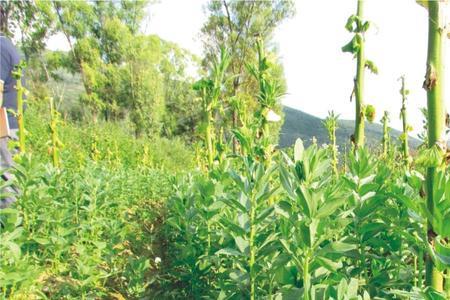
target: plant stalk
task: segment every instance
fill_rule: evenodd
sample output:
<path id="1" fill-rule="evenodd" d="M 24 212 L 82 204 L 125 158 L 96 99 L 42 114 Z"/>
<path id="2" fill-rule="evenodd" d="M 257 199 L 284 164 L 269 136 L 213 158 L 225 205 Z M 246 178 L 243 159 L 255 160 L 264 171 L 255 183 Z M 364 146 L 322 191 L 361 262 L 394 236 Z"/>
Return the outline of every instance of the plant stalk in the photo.
<path id="1" fill-rule="evenodd" d="M 53 98 L 50 98 L 50 114 L 51 118 L 50 123 L 51 139 L 52 147 L 51 145 L 51 150 L 53 166 L 56 168 L 60 167 L 59 166 L 59 141 L 57 133 L 58 119 L 58 112 L 55 110 Z"/>
<path id="2" fill-rule="evenodd" d="M 361 32 L 356 33 L 360 44 L 359 52 L 358 50 L 357 55 L 357 68 L 355 84 L 355 103 L 356 107 L 355 122 L 355 127 L 354 140 L 355 148 L 363 147 L 365 142 L 365 128 L 364 105 L 364 91 L 365 69 L 365 65 L 366 61 L 365 56 L 365 47 L 364 34 Z M 357 15 L 360 20 L 364 19 L 363 18 L 364 10 L 364 0 L 358 0 Z"/>
<path id="3" fill-rule="evenodd" d="M 206 123 L 207 121 L 206 130 L 206 135 L 205 137 L 207 146 L 208 156 L 208 166 L 210 170 L 213 166 L 214 154 L 213 143 L 212 130 L 212 126 L 211 122 L 212 116 L 211 111 L 207 109 L 206 112 Z"/>
<path id="4" fill-rule="evenodd" d="M 310 295 L 311 283 L 311 278 L 309 272 L 309 257 L 310 256 L 306 255 L 303 262 L 303 283 L 304 295 L 303 299 L 305 300 L 309 300 L 311 299 Z"/>
<path id="5" fill-rule="evenodd" d="M 409 152 L 408 137 L 409 127 L 407 123 L 407 110 L 406 105 L 407 95 L 407 91 L 405 87 L 405 78 L 403 75 L 401 78 L 402 85 L 401 89 L 402 101 L 401 114 L 400 114 L 402 121 L 402 126 L 403 132 L 401 140 L 402 144 L 402 152 L 404 164 L 407 169 L 409 169 Z"/>
<path id="6" fill-rule="evenodd" d="M 24 112 L 23 107 L 24 105 L 23 100 L 23 96 L 24 88 L 22 85 L 21 77 L 19 77 L 16 82 L 17 98 L 17 118 L 18 126 L 19 150 L 21 153 L 25 153 L 25 135 L 24 116 Z"/>
<path id="7" fill-rule="evenodd" d="M 445 140 L 443 140 L 445 136 L 445 107 L 443 94 L 444 90 L 444 76 L 443 55 L 445 38 L 445 30 L 439 25 L 443 24 L 444 10 L 444 3 L 440 1 L 428 1 L 428 25 L 429 29 L 428 36 L 428 46 L 427 69 L 424 86 L 427 92 L 428 122 L 428 143 L 429 148 L 436 146 L 445 148 Z M 426 267 L 426 285 L 434 288 L 438 291 L 443 291 L 443 274 L 438 270 L 429 256 L 427 256 Z M 427 196 L 427 207 L 433 217 L 434 204 L 433 193 L 435 182 L 436 168 L 428 168 L 426 180 Z M 431 222 L 428 223 L 428 239 L 432 247 L 435 234 L 432 227 Z"/>

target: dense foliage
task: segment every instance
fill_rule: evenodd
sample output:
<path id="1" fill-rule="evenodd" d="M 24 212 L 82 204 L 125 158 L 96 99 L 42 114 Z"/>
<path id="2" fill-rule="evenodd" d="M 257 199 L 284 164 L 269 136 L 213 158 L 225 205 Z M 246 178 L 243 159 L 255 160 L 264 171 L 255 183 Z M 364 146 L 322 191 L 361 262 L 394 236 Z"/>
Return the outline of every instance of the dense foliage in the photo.
<path id="1" fill-rule="evenodd" d="M 202 30 L 205 53 L 196 83 L 187 70 L 200 60 L 173 43 L 139 32 L 147 1 L 0 1 L 2 12 L 8 18 L 0 27 L 8 36 L 21 31 L 21 49 L 27 61 L 28 91 L 21 84 L 25 63 L 15 67 L 18 95 L 19 142 L 10 144 L 17 164 L 10 170 L 15 178 L 0 185 L 2 199 L 11 195 L 12 186 L 17 190 L 17 203 L 0 211 L 0 291 L 2 299 L 338 299 L 412 299 L 443 300 L 450 298 L 450 173 L 446 137 L 450 129 L 443 96 L 444 87 L 442 61 L 446 32 L 440 28 L 442 1 L 418 1 L 429 13 L 429 52 L 424 86 L 428 95 L 423 145 L 417 154 L 410 153 L 408 141 L 407 94 L 403 76 L 401 90 L 403 131 L 397 144 L 391 138 L 388 112 L 384 112 L 381 149 L 365 147 L 365 122 L 375 120 L 375 107 L 364 103 L 363 90 L 365 68 L 376 72 L 376 66 L 364 56 L 364 36 L 371 23 L 363 20 L 363 0 L 358 0 L 358 13 L 349 18 L 346 27 L 355 37 L 342 49 L 358 58 L 355 85 L 356 122 L 353 143 L 344 154 L 338 147 L 339 116 L 332 111 L 322 124 L 330 142 L 320 146 L 315 139 L 307 149 L 299 138 L 292 148 L 278 149 L 276 143 L 282 118 L 279 113 L 280 100 L 286 90 L 281 67 L 274 48 L 269 46 L 276 26 L 294 13 L 292 1 L 210 1 L 207 6 L 208 19 Z M 44 51 L 44 38 L 55 31 L 64 35 L 70 47 L 69 53 Z M 83 84 L 74 97 L 65 95 L 66 78 L 77 79 Z"/>
<path id="2" fill-rule="evenodd" d="M 249 156 L 241 156 L 234 162 L 208 176 L 199 175 L 186 178 L 168 204 L 169 214 L 167 221 L 172 242 L 174 262 L 168 270 L 169 274 L 178 278 L 188 298 L 196 298 L 201 295 L 221 299 L 259 299 L 267 297 L 273 299 L 355 299 L 359 296 L 365 299 L 390 299 L 400 295 L 429 299 L 445 299 L 432 296 L 433 292 L 420 289 L 424 279 L 424 267 L 420 265 L 421 255 L 431 251 L 435 260 L 444 270 L 448 260 L 448 249 L 445 243 L 433 251 L 427 245 L 425 200 L 420 197 L 424 176 L 417 171 L 405 175 L 394 162 L 388 165 L 362 149 L 350 157 L 348 172 L 337 178 L 330 171 L 332 164 L 326 149 L 321 149 L 314 145 L 305 150 L 299 140 L 295 148 L 293 157 L 281 152 L 269 166 Z M 443 207 L 449 204 L 449 173 L 441 170 L 439 187 L 434 191 Z M 449 225 L 445 215 L 440 215 L 435 221 L 443 230 Z M 443 231 L 438 236 L 447 236 Z"/>

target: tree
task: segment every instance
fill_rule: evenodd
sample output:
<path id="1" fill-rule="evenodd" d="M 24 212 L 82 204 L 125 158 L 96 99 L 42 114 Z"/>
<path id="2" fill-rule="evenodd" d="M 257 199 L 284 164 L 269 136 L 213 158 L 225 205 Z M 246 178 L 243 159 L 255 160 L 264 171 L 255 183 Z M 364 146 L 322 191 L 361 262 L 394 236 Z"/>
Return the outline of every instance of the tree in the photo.
<path id="1" fill-rule="evenodd" d="M 42 0 L 16 0 L 8 1 L 0 0 L 0 10 L 1 18 L 0 31 L 7 36 L 18 41 L 25 60 L 27 63 L 25 70 L 27 81 L 32 76 L 32 87 L 37 94 L 45 94 L 44 90 L 46 90 L 40 82 L 48 81 L 51 72 L 47 67 L 44 55 L 45 45 L 45 39 L 54 32 L 55 26 L 55 17 L 51 6 L 51 2 Z M 38 74 L 29 71 L 31 65 L 33 70 L 39 69 Z"/>
<path id="2" fill-rule="evenodd" d="M 74 2 L 53 2 L 58 18 L 58 27 L 65 35 L 70 47 L 68 68 L 74 73 L 80 72 L 85 91 L 81 98 L 92 114 L 94 121 L 101 115 L 107 120 L 129 117 L 132 122 L 135 135 L 158 135 L 162 132 L 168 136 L 176 131 L 183 132 L 188 131 L 193 132 L 194 123 L 199 117 L 192 104 L 194 97 L 190 87 L 192 80 L 184 73 L 188 65 L 195 65 L 196 60 L 192 54 L 174 44 L 163 40 L 156 36 L 147 36 L 140 34 L 138 29 L 143 18 L 148 1 L 78 1 Z M 176 114 L 166 115 L 166 98 L 170 98 L 168 104 L 171 108 L 181 105 L 180 101 L 190 108 L 190 115 L 183 125 L 178 126 L 178 120 L 182 117 Z"/>
<path id="3" fill-rule="evenodd" d="M 65 36 L 70 46 L 73 72 L 79 72 L 86 91 L 81 100 L 90 108 L 95 122 L 99 113 L 103 111 L 108 119 L 109 114 L 117 105 L 109 99 L 116 99 L 111 95 L 102 99 L 100 91 L 110 88 L 106 75 L 110 76 L 116 80 L 119 76 L 113 72 L 115 66 L 122 64 L 130 41 L 136 34 L 140 23 L 145 14 L 144 9 L 148 1 L 126 1 L 114 2 L 96 1 L 92 2 L 86 1 L 74 1 L 60 2 L 52 1 L 58 20 L 58 28 Z"/>
<path id="4" fill-rule="evenodd" d="M 45 47 L 45 38 L 54 31 L 54 15 L 49 1 L 39 0 L 14 0 L 10 1 L 0 0 L 0 11 L 2 21 L 0 25 L 0 31 L 4 33 L 7 36 L 17 38 L 20 42 L 25 58 L 28 61 L 32 55 L 39 54 Z"/>

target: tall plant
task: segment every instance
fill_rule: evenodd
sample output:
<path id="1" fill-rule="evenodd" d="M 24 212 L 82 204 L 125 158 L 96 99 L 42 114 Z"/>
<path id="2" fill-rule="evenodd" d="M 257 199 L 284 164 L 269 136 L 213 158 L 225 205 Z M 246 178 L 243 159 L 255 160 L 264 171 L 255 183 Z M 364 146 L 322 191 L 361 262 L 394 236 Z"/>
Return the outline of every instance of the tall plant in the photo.
<path id="1" fill-rule="evenodd" d="M 202 35 L 206 57 L 206 61 L 217 53 L 220 46 L 226 46 L 232 56 L 227 75 L 233 78 L 225 87 L 226 100 L 234 100 L 223 104 L 226 108 L 223 122 L 230 123 L 233 130 L 239 129 L 244 122 L 241 118 L 241 113 L 253 113 L 253 107 L 251 97 L 258 89 L 257 84 L 252 76 L 247 72 L 246 65 L 250 63 L 254 63 L 257 58 L 256 48 L 254 46 L 258 37 L 266 40 L 271 40 L 274 31 L 284 20 L 293 16 L 295 12 L 295 1 L 289 0 L 255 1 L 223 0 L 209 0 L 205 8 L 208 18 L 202 28 Z M 276 64 L 271 73 L 285 84 L 280 63 Z M 236 139 L 233 139 L 233 149 L 235 153 L 238 145 Z M 235 104 L 239 101 L 239 107 Z"/>
<path id="2" fill-rule="evenodd" d="M 209 167 L 212 167 L 214 160 L 215 153 L 213 145 L 214 145 L 214 114 L 218 106 L 226 71 L 230 62 L 230 57 L 227 51 L 222 47 L 219 56 L 214 58 L 209 68 L 209 75 L 206 77 L 196 82 L 193 86 L 194 90 L 198 91 L 202 101 L 202 106 L 204 115 L 205 131 L 205 142 L 207 150 L 208 162 Z"/>
<path id="3" fill-rule="evenodd" d="M 19 63 L 21 64 L 16 65 L 12 74 L 15 80 L 16 80 L 16 84 L 15 88 L 17 91 L 17 110 L 16 114 L 18 126 L 19 149 L 21 153 L 25 153 L 25 135 L 24 112 L 24 95 L 26 91 L 25 87 L 23 87 L 22 83 L 23 69 L 25 66 L 24 62 Z"/>
<path id="4" fill-rule="evenodd" d="M 336 130 L 338 127 L 338 121 L 339 115 L 336 115 L 333 110 L 332 112 L 331 110 L 326 118 L 323 123 L 326 128 L 327 129 L 330 142 L 329 146 L 332 160 L 331 162 L 333 170 L 335 176 L 338 176 L 338 152 L 336 140 Z"/>
<path id="5" fill-rule="evenodd" d="M 427 68 L 423 87 L 427 92 L 428 128 L 428 148 L 429 153 L 435 153 L 437 157 L 442 156 L 446 149 L 445 130 L 446 115 L 445 111 L 444 94 L 444 54 L 446 36 L 444 16 L 446 1 L 419 1 L 417 2 L 428 9 L 428 45 Z M 439 199 L 435 199 L 435 195 L 434 191 L 439 190 L 439 182 L 437 179 L 438 168 L 439 163 L 428 164 L 426 180 L 427 202 L 427 206 L 429 213 L 428 236 L 428 240 L 432 249 L 436 249 L 437 235 L 432 220 L 442 212 L 435 211 Z M 438 268 L 436 264 L 429 255 L 426 258 L 426 283 L 438 291 L 443 291 L 444 287 L 443 273 Z"/>
<path id="6" fill-rule="evenodd" d="M 372 73 L 377 74 L 378 72 L 377 68 L 374 63 L 365 57 L 365 34 L 368 30 L 370 26 L 370 21 L 364 21 L 364 0 L 358 0 L 357 5 L 357 14 L 350 16 L 345 27 L 350 32 L 355 34 L 352 40 L 342 48 L 342 52 L 348 52 L 352 54 L 356 57 L 357 61 L 356 76 L 354 80 L 354 87 L 352 95 L 355 99 L 356 112 L 355 117 L 355 131 L 352 139 L 356 148 L 364 146 L 365 140 L 365 128 L 366 108 L 364 102 L 364 92 L 365 68 L 368 68 Z"/>
<path id="7" fill-rule="evenodd" d="M 51 155 L 53 164 L 56 169 L 60 166 L 60 157 L 59 155 L 62 144 L 59 138 L 58 129 L 61 123 L 62 123 L 61 116 L 56 107 L 53 98 L 49 98 L 50 114 L 50 123 L 49 128 L 51 137 L 49 149 L 49 154 Z"/>
<path id="8" fill-rule="evenodd" d="M 256 128 L 260 130 L 258 135 L 263 145 L 263 149 L 265 158 L 269 158 L 272 151 L 273 150 L 270 144 L 269 122 L 278 122 L 281 118 L 276 114 L 274 110 L 278 103 L 279 99 L 283 94 L 281 85 L 278 80 L 271 78 L 269 72 L 271 65 L 267 56 L 265 55 L 264 46 L 262 39 L 258 39 L 256 43 L 258 58 L 257 66 L 247 65 L 248 72 L 256 79 L 259 87 L 258 93 L 256 97 L 259 105 L 256 114 L 257 117 L 255 121 Z"/>
<path id="9" fill-rule="evenodd" d="M 406 89 L 405 84 L 405 75 L 400 78 L 401 82 L 401 86 L 400 93 L 402 97 L 402 105 L 400 115 L 402 122 L 402 133 L 400 137 L 401 143 L 401 147 L 404 164 L 406 168 L 409 168 L 410 161 L 408 141 L 408 135 L 411 130 L 411 126 L 407 123 L 407 97 L 409 94 L 409 90 Z"/>

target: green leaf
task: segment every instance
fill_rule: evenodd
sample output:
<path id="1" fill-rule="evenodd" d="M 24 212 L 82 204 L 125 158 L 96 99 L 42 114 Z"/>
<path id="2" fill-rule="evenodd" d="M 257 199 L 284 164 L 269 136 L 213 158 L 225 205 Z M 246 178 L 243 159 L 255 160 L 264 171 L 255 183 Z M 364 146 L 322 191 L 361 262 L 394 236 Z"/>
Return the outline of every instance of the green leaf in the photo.
<path id="1" fill-rule="evenodd" d="M 362 234 L 371 233 L 369 234 L 374 235 L 381 231 L 385 230 L 386 229 L 386 225 L 384 223 L 376 222 L 371 222 L 367 224 L 365 224 L 360 228 L 359 232 Z"/>
<path id="2" fill-rule="evenodd" d="M 350 282 L 347 289 L 347 297 L 350 299 L 356 299 L 358 295 L 358 291 L 359 283 L 358 279 L 354 278 L 351 278 Z"/>
<path id="3" fill-rule="evenodd" d="M 49 240 L 44 238 L 34 237 L 33 240 L 39 244 L 43 245 L 47 245 L 51 243 L 50 242 Z"/>
<path id="4" fill-rule="evenodd" d="M 242 192 L 241 194 L 240 201 L 237 200 L 231 197 L 226 199 L 221 199 L 219 200 L 231 207 L 245 213 L 247 212 L 247 208 L 240 202 L 244 202 L 241 200 L 247 199 L 247 198 Z"/>
<path id="5" fill-rule="evenodd" d="M 6 246 L 8 248 L 16 259 L 20 258 L 21 254 L 21 250 L 18 244 L 15 243 L 11 241 L 3 241 L 5 247 Z"/>
<path id="6" fill-rule="evenodd" d="M 351 41 L 341 48 L 344 53 L 350 53 L 354 54 L 358 53 L 360 48 L 360 44 L 359 40 L 356 35 Z"/>
<path id="7" fill-rule="evenodd" d="M 450 267 L 450 245 L 444 245 L 444 244 L 438 236 L 435 240 L 435 245 L 436 257 L 439 261 L 440 267 L 441 270 L 445 270 L 446 268 Z"/>
<path id="8" fill-rule="evenodd" d="M 300 205 L 301 211 L 304 215 L 310 218 L 312 217 L 312 209 L 313 211 L 312 199 L 311 195 L 309 195 L 308 191 L 302 186 L 300 186 L 300 187 L 296 189 L 297 195 L 297 203 Z"/>
<path id="9" fill-rule="evenodd" d="M 249 136 L 249 132 L 247 132 L 246 128 L 242 128 L 239 130 L 232 130 L 232 132 L 235 137 L 239 142 L 242 147 L 246 152 L 250 152 L 251 148 L 251 141 Z"/>
<path id="10" fill-rule="evenodd" d="M 356 249 L 358 245 L 352 244 L 351 244 L 339 241 L 335 241 L 337 242 L 332 242 L 327 245 L 319 251 L 323 257 L 324 255 L 331 253 L 345 253 Z"/>
<path id="11" fill-rule="evenodd" d="M 334 213 L 337 209 L 343 205 L 346 200 L 344 197 L 341 197 L 337 199 L 332 199 L 326 202 L 318 211 L 315 217 L 320 219 L 328 217 Z"/>
<path id="12" fill-rule="evenodd" d="M 284 165 L 280 165 L 280 178 L 281 184 L 288 195 L 290 199 L 294 200 L 297 198 L 294 192 L 294 189 L 291 183 L 290 179 L 290 175 L 288 171 L 285 167 Z"/>
<path id="13" fill-rule="evenodd" d="M 330 259 L 326 258 L 322 256 L 317 256 L 319 257 L 315 257 L 315 261 L 321 266 L 325 268 L 329 271 L 331 272 L 335 272 L 341 268 L 343 267 L 342 262 L 339 262 L 341 261 L 336 262 Z"/>
<path id="14" fill-rule="evenodd" d="M 275 279 L 279 284 L 284 285 L 295 285 L 296 281 L 296 278 L 297 274 L 295 266 L 290 266 L 292 267 L 283 267 L 278 269 L 275 274 Z"/>
<path id="15" fill-rule="evenodd" d="M 355 15 L 351 15 L 348 19 L 346 24 L 345 27 L 349 32 L 355 32 L 357 29 L 358 25 L 359 17 Z"/>
<path id="16" fill-rule="evenodd" d="M 249 251 L 249 242 L 241 237 L 242 236 L 237 236 L 236 238 L 235 236 L 235 241 L 236 245 L 241 253 L 247 255 Z"/>
<path id="17" fill-rule="evenodd" d="M 295 164 L 295 172 L 296 176 L 300 183 L 306 180 L 306 174 L 305 167 L 303 161 L 297 161 Z"/>
<path id="18" fill-rule="evenodd" d="M 377 67 L 374 62 L 370 60 L 366 60 L 365 65 L 365 66 L 368 70 L 374 74 L 378 74 L 379 72 Z"/>
<path id="19" fill-rule="evenodd" d="M 224 226 L 230 230 L 236 235 L 240 235 L 242 236 L 246 234 L 246 230 L 243 228 L 230 221 L 226 218 L 222 218 L 220 222 L 221 222 L 223 226 Z"/>
<path id="20" fill-rule="evenodd" d="M 274 210 L 274 207 L 268 207 L 259 214 L 256 219 L 255 224 L 256 225 L 258 225 L 265 220 L 266 220 L 267 217 L 271 215 Z"/>
<path id="21" fill-rule="evenodd" d="M 363 25 L 362 23 L 361 29 L 360 31 L 364 33 L 368 31 L 370 27 L 371 23 L 368 21 L 366 21 L 366 23 L 365 21 Z"/>
<path id="22" fill-rule="evenodd" d="M 289 220 L 292 209 L 291 204 L 287 201 L 281 201 L 276 204 L 275 205 L 275 214 L 280 215 Z"/>
<path id="23" fill-rule="evenodd" d="M 216 252 L 215 255 L 219 255 L 236 256 L 242 256 L 242 254 L 238 251 L 234 249 L 228 248 L 223 248 L 225 249 L 221 249 Z"/>
<path id="24" fill-rule="evenodd" d="M 224 208 L 224 202 L 222 201 L 214 201 L 208 208 L 208 210 L 213 212 L 218 210 L 222 210 L 220 209 Z"/>
<path id="25" fill-rule="evenodd" d="M 306 225 L 303 221 L 298 227 L 299 227 L 299 231 L 301 238 L 301 240 L 297 241 L 303 244 L 298 245 L 301 247 L 299 248 L 304 248 L 305 246 L 310 248 L 312 246 L 311 227 Z"/>
<path id="26" fill-rule="evenodd" d="M 424 291 L 420 293 L 424 298 L 422 299 L 427 300 L 446 300 L 447 298 L 445 295 L 437 291 L 431 287 L 427 287 Z"/>

